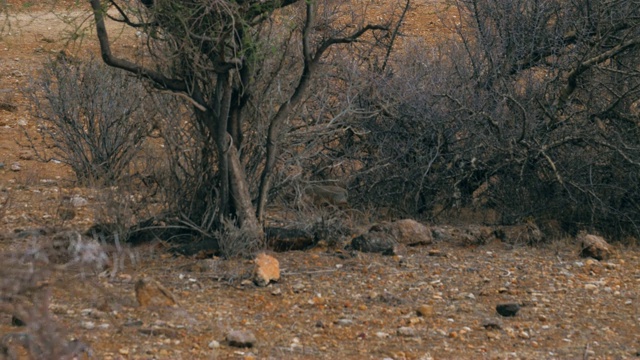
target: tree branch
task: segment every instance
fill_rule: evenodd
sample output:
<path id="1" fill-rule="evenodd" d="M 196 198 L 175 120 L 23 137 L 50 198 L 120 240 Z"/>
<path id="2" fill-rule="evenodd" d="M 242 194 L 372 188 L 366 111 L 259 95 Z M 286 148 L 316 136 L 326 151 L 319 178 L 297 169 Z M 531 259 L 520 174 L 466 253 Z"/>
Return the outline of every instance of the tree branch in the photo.
<path id="1" fill-rule="evenodd" d="M 161 88 L 177 92 L 188 94 L 193 98 L 195 102 L 204 107 L 205 101 L 196 93 L 190 91 L 184 80 L 169 78 L 157 72 L 136 64 L 128 60 L 119 58 L 114 56 L 111 51 L 108 33 L 106 27 L 104 17 L 106 11 L 101 5 L 100 0 L 90 0 L 90 1 L 96 24 L 96 30 L 101 52 L 102 59 L 107 65 L 121 69 L 149 79 Z"/>
<path id="2" fill-rule="evenodd" d="M 111 0 L 109 1 L 111 5 L 115 7 L 118 12 L 122 17 L 122 19 L 119 19 L 108 14 L 108 12 L 105 12 L 106 16 L 113 21 L 123 23 L 134 28 L 141 28 L 145 27 L 150 26 L 153 24 L 151 23 L 135 23 L 129 19 L 129 18 L 124 11 L 115 1 Z"/>

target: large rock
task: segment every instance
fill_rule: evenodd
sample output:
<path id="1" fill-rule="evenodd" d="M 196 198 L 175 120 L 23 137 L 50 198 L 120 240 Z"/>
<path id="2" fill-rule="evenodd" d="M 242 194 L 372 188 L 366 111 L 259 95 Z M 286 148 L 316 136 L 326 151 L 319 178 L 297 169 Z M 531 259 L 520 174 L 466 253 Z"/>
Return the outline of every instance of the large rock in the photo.
<path id="1" fill-rule="evenodd" d="M 384 232 L 390 235 L 400 244 L 409 246 L 428 245 L 432 243 L 433 241 L 432 231 L 426 226 L 412 219 L 404 219 L 389 223 L 382 223 L 372 226 L 369 232 Z"/>
<path id="2" fill-rule="evenodd" d="M 260 253 L 254 260 L 255 265 L 254 272 L 254 282 L 259 286 L 264 286 L 268 285 L 271 281 L 278 281 L 280 277 L 279 261 L 273 257 L 264 253 Z"/>
<path id="3" fill-rule="evenodd" d="M 588 234 L 585 232 L 580 232 L 577 237 L 581 247 L 580 255 L 583 257 L 591 257 L 598 260 L 604 260 L 609 258 L 612 254 L 612 250 L 609 244 L 601 237 L 596 235 Z"/>
<path id="4" fill-rule="evenodd" d="M 135 288 L 136 297 L 140 306 L 146 307 L 153 306 L 177 306 L 178 303 L 174 294 L 153 278 L 143 278 L 136 281 Z"/>

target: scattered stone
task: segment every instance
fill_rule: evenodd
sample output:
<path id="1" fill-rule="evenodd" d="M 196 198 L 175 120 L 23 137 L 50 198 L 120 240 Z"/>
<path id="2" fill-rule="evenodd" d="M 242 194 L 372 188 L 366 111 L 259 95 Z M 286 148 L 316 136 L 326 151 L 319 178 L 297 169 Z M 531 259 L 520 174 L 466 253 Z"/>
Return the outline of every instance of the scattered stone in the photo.
<path id="1" fill-rule="evenodd" d="M 336 324 L 342 326 L 348 326 L 353 324 L 353 320 L 344 318 L 336 321 Z"/>
<path id="2" fill-rule="evenodd" d="M 597 285 L 592 283 L 589 283 L 584 285 L 585 290 L 592 291 L 596 290 L 598 287 Z"/>
<path id="3" fill-rule="evenodd" d="M 502 328 L 502 324 L 496 319 L 488 319 L 484 321 L 483 320 L 482 327 L 488 330 L 498 330 Z"/>
<path id="4" fill-rule="evenodd" d="M 374 225 L 370 228 L 369 232 L 385 232 L 389 234 L 394 238 L 396 242 L 404 245 L 411 246 L 428 245 L 433 243 L 432 231 L 424 225 L 412 219 L 404 219 L 389 223 L 382 223 Z"/>
<path id="5" fill-rule="evenodd" d="M 174 329 L 163 327 L 152 327 L 150 328 L 142 328 L 138 329 L 138 332 L 145 335 L 154 336 L 163 336 L 167 338 L 176 339 L 181 337 L 180 332 Z"/>
<path id="6" fill-rule="evenodd" d="M 390 335 L 388 333 L 382 332 L 376 332 L 376 337 L 381 338 L 388 338 Z"/>
<path id="7" fill-rule="evenodd" d="M 425 317 L 428 317 L 433 316 L 434 312 L 433 306 L 427 305 L 422 305 L 420 306 L 419 306 L 416 312 L 417 312 L 417 315 Z"/>
<path id="8" fill-rule="evenodd" d="M 603 260 L 607 259 L 612 255 L 612 251 L 610 245 L 601 237 L 596 235 L 588 234 L 582 230 L 578 235 L 577 239 L 581 247 L 580 256 L 585 257 L 591 257 L 597 260 Z"/>
<path id="9" fill-rule="evenodd" d="M 271 291 L 271 295 L 276 296 L 282 295 L 282 292 L 281 288 L 277 287 L 275 288 Z"/>
<path id="10" fill-rule="evenodd" d="M 177 301 L 175 296 L 166 288 L 156 280 L 151 278 L 142 278 L 137 281 L 135 285 L 135 291 L 137 300 L 140 305 L 144 307 L 153 306 L 177 306 Z"/>
<path id="11" fill-rule="evenodd" d="M 10 169 L 12 171 L 17 172 L 21 170 L 21 164 L 17 162 L 15 162 L 11 164 Z"/>
<path id="12" fill-rule="evenodd" d="M 78 195 L 75 195 L 71 197 L 69 201 L 71 205 L 77 208 L 78 207 L 82 207 L 87 205 L 88 204 L 88 200 Z"/>
<path id="13" fill-rule="evenodd" d="M 18 158 L 21 160 L 27 160 L 25 161 L 33 160 L 35 156 L 33 151 L 29 150 L 21 150 L 19 154 L 18 153 Z"/>
<path id="14" fill-rule="evenodd" d="M 435 249 L 431 249 L 428 251 L 428 255 L 434 257 L 445 257 L 449 256 L 447 254 L 440 251 L 440 250 Z"/>
<path id="15" fill-rule="evenodd" d="M 264 287 L 273 281 L 278 281 L 280 278 L 280 271 L 279 264 L 278 260 L 271 256 L 264 253 L 260 253 L 254 260 L 255 265 L 254 272 L 254 281 L 256 285 Z"/>
<path id="16" fill-rule="evenodd" d="M 80 323 L 80 327 L 87 330 L 91 330 L 95 328 L 95 323 L 91 321 L 83 321 Z"/>
<path id="17" fill-rule="evenodd" d="M 369 253 L 380 253 L 384 255 L 395 255 L 397 242 L 394 240 L 392 236 L 384 232 L 368 232 L 353 239 L 349 247 L 353 250 Z"/>
<path id="18" fill-rule="evenodd" d="M 243 348 L 250 348 L 254 346 L 257 340 L 254 334 L 250 332 L 246 331 L 232 330 L 226 336 L 226 340 L 229 346 Z"/>
<path id="19" fill-rule="evenodd" d="M 400 327 L 399 329 L 398 327 L 397 334 L 398 336 L 407 337 L 415 337 L 417 334 L 416 330 L 414 328 L 408 327 Z"/>
<path id="20" fill-rule="evenodd" d="M 211 349 L 216 349 L 220 347 L 220 343 L 218 341 L 214 340 L 212 341 L 208 344 L 208 347 Z"/>
<path id="21" fill-rule="evenodd" d="M 304 290 L 305 286 L 302 282 L 297 282 L 292 286 L 292 290 L 296 293 L 298 293 Z"/>
<path id="22" fill-rule="evenodd" d="M 516 315 L 520 309 L 520 305 L 516 303 L 506 303 L 504 304 L 500 304 L 496 306 L 496 310 L 501 316 L 508 317 L 512 317 Z"/>

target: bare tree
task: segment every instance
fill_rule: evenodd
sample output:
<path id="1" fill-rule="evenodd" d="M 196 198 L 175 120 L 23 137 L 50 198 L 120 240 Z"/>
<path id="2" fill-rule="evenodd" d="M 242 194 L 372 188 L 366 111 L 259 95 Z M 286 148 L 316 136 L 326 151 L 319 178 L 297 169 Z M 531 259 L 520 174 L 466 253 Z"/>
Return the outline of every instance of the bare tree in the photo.
<path id="1" fill-rule="evenodd" d="M 258 220 L 263 217 L 271 183 L 271 178 L 278 156 L 278 145 L 295 108 L 304 101 L 314 78 L 323 71 L 322 61 L 331 59 L 331 50 L 337 46 L 365 41 L 371 46 L 377 46 L 377 39 L 390 30 L 393 16 L 379 24 L 370 24 L 365 16 L 346 18 L 341 15 L 355 5 L 349 2 L 283 0 L 247 1 L 206 0 L 180 1 L 164 0 L 146 1 L 90 0 L 103 59 L 106 64 L 137 74 L 148 79 L 158 88 L 168 90 L 188 98 L 193 109 L 198 127 L 213 144 L 206 151 L 206 160 L 215 159 L 216 163 L 208 168 L 215 173 L 210 182 L 201 184 L 217 195 L 208 197 L 214 199 L 220 218 L 236 217 L 240 227 L 250 229 L 259 237 L 261 232 Z M 245 148 L 245 133 L 257 119 L 246 118 L 257 90 L 274 91 L 272 86 L 256 86 L 256 79 L 262 76 L 267 62 L 275 62 L 270 79 L 277 84 L 279 76 L 286 78 L 289 83 L 283 85 L 278 104 L 270 104 L 278 110 L 268 115 L 263 157 L 256 169 L 261 169 L 258 196 L 254 207 L 250 191 L 250 184 L 240 152 Z M 112 41 L 104 21 L 108 17 L 145 33 L 152 63 L 148 65 L 111 52 Z M 271 48 L 265 51 L 264 44 Z"/>

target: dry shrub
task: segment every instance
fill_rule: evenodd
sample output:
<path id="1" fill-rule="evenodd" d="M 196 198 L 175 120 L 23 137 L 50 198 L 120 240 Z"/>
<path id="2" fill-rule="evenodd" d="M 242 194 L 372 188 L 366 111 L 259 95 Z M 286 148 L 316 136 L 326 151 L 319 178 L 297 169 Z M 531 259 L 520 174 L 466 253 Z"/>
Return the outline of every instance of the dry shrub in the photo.
<path id="1" fill-rule="evenodd" d="M 579 229 L 592 229 L 617 238 L 640 233 L 640 165 L 637 100 L 640 95 L 639 48 L 625 43 L 625 39 L 639 39 L 639 9 L 635 2 L 598 3 L 592 12 L 609 20 L 595 23 L 582 12 L 587 3 L 492 0 L 473 1 L 457 0 L 460 24 L 443 19 L 444 25 L 450 26 L 451 36 L 436 47 L 419 41 L 407 41 L 405 50 L 396 53 L 385 72 L 355 67 L 353 73 L 365 82 L 353 104 L 360 109 L 333 143 L 333 153 L 344 155 L 342 163 L 360 163 L 360 170 L 350 173 L 350 200 L 357 206 L 393 207 L 412 215 L 447 221 L 457 213 L 496 211 L 500 214 L 497 223 L 506 225 L 530 221 L 559 220 L 565 233 L 575 234 Z M 630 24 L 622 28 L 615 24 Z"/>
<path id="2" fill-rule="evenodd" d="M 111 184 L 129 174 L 131 161 L 139 150 L 153 125 L 156 111 L 142 82 L 138 79 L 125 73 L 103 65 L 92 59 L 86 62 L 62 56 L 48 62 L 24 93 L 31 102 L 31 111 L 36 120 L 37 130 L 42 139 L 36 142 L 25 129 L 31 148 L 35 150 L 38 158 L 43 161 L 58 160 L 70 166 L 81 183 L 92 183 L 97 182 Z"/>

